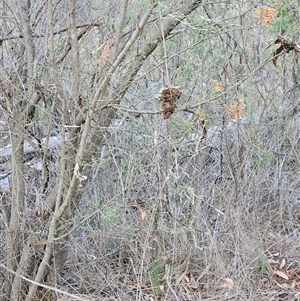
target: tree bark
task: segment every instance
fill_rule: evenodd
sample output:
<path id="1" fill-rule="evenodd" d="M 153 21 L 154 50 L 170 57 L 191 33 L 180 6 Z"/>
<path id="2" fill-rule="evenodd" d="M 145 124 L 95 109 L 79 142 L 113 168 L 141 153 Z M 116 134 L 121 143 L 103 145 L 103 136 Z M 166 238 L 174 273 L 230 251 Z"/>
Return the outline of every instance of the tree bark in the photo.
<path id="1" fill-rule="evenodd" d="M 9 269 L 13 270 L 17 270 L 21 254 L 21 243 L 22 234 L 21 230 L 24 222 L 23 215 L 23 206 L 25 198 L 24 167 L 23 169 L 23 153 L 24 129 L 22 120 L 19 120 L 19 114 L 16 114 L 14 118 L 13 125 L 11 128 L 11 139 L 13 151 L 11 159 L 11 163 L 12 167 L 11 176 L 12 189 L 11 194 L 11 203 L 8 220 L 9 222 L 8 227 L 6 230 L 6 262 Z M 13 275 L 9 275 L 6 284 L 7 294 L 11 296 L 11 300 L 18 300 L 20 295 L 20 282 L 14 280 Z M 17 284 L 16 287 L 12 287 L 12 284 Z"/>

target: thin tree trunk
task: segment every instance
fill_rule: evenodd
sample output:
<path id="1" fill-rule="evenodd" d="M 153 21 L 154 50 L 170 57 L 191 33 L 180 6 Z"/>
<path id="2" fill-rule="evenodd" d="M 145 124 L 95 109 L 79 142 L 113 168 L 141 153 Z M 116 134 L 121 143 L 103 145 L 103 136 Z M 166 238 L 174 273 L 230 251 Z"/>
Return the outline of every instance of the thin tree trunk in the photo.
<path id="1" fill-rule="evenodd" d="M 25 197 L 25 187 L 24 178 L 23 157 L 24 129 L 22 120 L 19 120 L 19 113 L 14 118 L 13 124 L 11 128 L 11 142 L 13 150 L 11 158 L 11 163 L 12 167 L 11 178 L 12 187 L 11 196 L 11 205 L 9 215 L 9 220 L 8 229 L 6 229 L 6 261 L 8 268 L 15 271 L 17 270 L 21 254 L 20 255 L 21 249 L 22 230 L 24 221 L 23 214 L 23 208 Z M 21 290 L 20 289 L 20 281 L 13 281 L 14 276 L 9 274 L 7 284 L 7 293 L 11 296 L 9 300 L 19 300 Z M 16 286 L 11 287 L 13 283 Z"/>

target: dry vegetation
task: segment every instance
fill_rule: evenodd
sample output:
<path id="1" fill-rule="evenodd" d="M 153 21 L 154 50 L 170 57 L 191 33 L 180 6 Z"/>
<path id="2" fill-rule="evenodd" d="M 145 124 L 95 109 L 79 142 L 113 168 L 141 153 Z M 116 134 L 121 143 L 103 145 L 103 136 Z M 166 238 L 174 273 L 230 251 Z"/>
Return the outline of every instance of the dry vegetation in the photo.
<path id="1" fill-rule="evenodd" d="M 1 19 L 1 121 L 0 160 L 1 164 L 0 243 L 0 301 L 15 300 L 181 300 L 300 300 L 300 117 L 298 39 L 294 21 L 299 19 L 297 1 L 268 2 L 263 6 L 254 4 L 250 1 L 230 1 L 211 4 L 207 1 L 167 1 L 130 1 L 71 1 L 37 1 L 31 3 L 27 22 L 20 17 L 21 1 L 13 11 L 13 1 L 4 1 Z M 30 66 L 30 39 L 26 41 L 26 25 L 31 24 L 34 52 Z"/>

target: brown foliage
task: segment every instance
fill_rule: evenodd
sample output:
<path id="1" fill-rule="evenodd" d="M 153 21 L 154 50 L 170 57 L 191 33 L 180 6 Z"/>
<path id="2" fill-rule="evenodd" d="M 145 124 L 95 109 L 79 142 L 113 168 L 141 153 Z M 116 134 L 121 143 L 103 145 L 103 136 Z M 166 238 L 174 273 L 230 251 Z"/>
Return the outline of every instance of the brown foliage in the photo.
<path id="1" fill-rule="evenodd" d="M 275 18 L 275 14 L 276 10 L 274 8 L 266 6 L 260 6 L 255 8 L 255 15 L 253 16 L 256 20 L 257 19 L 266 24 L 270 24 Z"/>
<path id="2" fill-rule="evenodd" d="M 287 37 L 279 36 L 278 37 L 274 43 L 277 47 L 273 54 L 273 58 L 272 60 L 274 65 L 276 66 L 277 59 L 279 55 L 286 53 L 289 53 L 290 51 L 294 51 L 294 54 L 297 55 L 299 54 L 300 50 L 299 46 L 293 41 Z"/>

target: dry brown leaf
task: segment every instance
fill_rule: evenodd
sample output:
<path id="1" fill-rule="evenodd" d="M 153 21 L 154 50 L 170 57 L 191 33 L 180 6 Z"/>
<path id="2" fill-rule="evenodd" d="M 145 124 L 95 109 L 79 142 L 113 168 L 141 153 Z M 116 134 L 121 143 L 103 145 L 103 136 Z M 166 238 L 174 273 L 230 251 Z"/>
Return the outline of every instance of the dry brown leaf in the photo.
<path id="1" fill-rule="evenodd" d="M 285 266 L 287 261 L 286 260 L 283 256 L 281 259 L 281 260 L 279 269 L 282 270 Z"/>
<path id="2" fill-rule="evenodd" d="M 277 264 L 278 262 L 278 261 L 271 258 L 266 260 L 268 261 L 267 262 L 270 264 Z"/>
<path id="3" fill-rule="evenodd" d="M 224 281 L 225 279 L 225 283 L 220 286 L 220 288 L 230 290 L 233 288 L 234 284 L 233 280 L 230 278 L 225 278 Z"/>
<path id="4" fill-rule="evenodd" d="M 286 280 L 289 280 L 289 278 L 284 272 L 276 270 L 277 271 L 273 271 L 273 275 L 279 276 L 280 277 Z"/>
<path id="5" fill-rule="evenodd" d="M 137 202 L 137 207 L 139 212 L 140 218 L 140 224 L 142 230 L 144 227 L 146 214 L 146 210 L 139 204 Z"/>
<path id="6" fill-rule="evenodd" d="M 102 62 L 103 60 L 107 59 L 110 53 L 111 45 L 111 39 L 107 40 L 105 44 L 102 52 L 99 58 L 97 59 L 95 63 L 98 64 Z"/>
<path id="7" fill-rule="evenodd" d="M 275 67 L 276 67 L 276 64 L 278 56 L 284 51 L 284 47 L 283 45 L 279 45 L 275 52 L 273 54 L 273 58 L 272 60 Z"/>
<path id="8" fill-rule="evenodd" d="M 146 215 L 146 210 L 139 204 L 137 204 L 138 212 L 139 210 L 141 220 L 144 222 Z"/>

